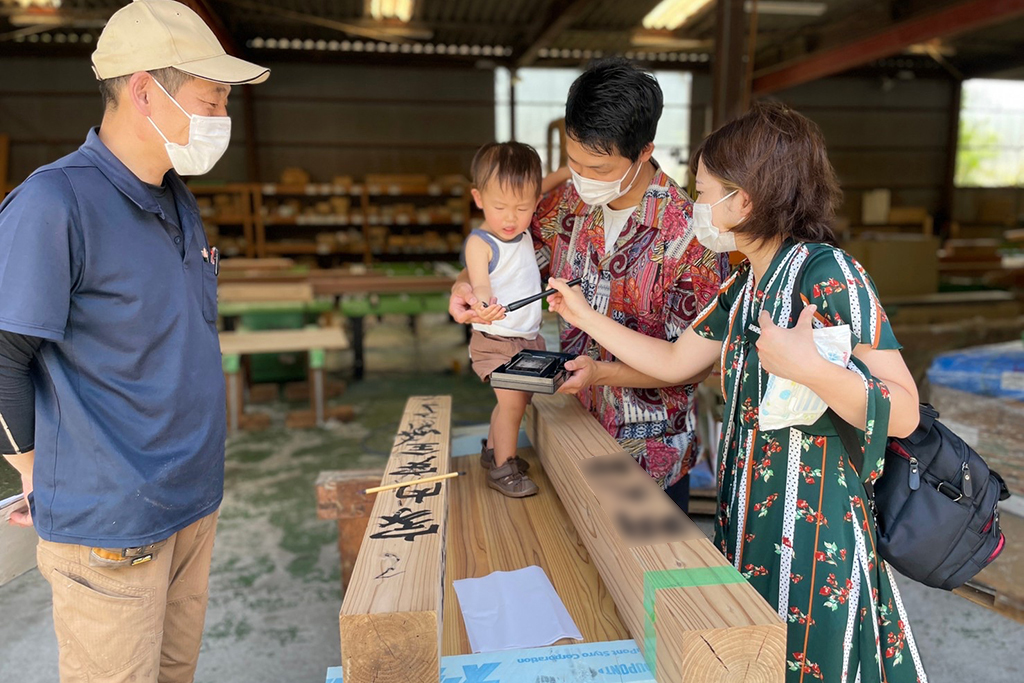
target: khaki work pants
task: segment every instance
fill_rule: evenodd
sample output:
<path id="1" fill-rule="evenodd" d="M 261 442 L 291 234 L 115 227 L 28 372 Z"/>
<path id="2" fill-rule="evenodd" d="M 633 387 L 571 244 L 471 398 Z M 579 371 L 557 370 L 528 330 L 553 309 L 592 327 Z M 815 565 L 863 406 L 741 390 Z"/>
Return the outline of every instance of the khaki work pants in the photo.
<path id="1" fill-rule="evenodd" d="M 37 551 L 39 570 L 52 586 L 54 623 L 59 649 L 60 683 L 191 683 L 194 677 L 204 625 L 208 596 L 208 580 L 218 515 L 217 511 L 181 530 L 154 549 L 152 560 L 136 565 L 98 566 L 89 547 L 40 540 Z"/>

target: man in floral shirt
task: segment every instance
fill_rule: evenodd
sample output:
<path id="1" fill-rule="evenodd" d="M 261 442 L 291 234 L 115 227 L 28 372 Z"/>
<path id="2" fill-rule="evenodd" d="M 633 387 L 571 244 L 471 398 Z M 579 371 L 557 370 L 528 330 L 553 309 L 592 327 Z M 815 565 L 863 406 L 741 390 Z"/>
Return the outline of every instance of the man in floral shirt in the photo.
<path id="1" fill-rule="evenodd" d="M 660 169 L 652 157 L 657 124 L 663 109 L 662 91 L 654 77 L 622 58 L 592 64 L 571 86 L 566 107 L 566 147 L 570 166 L 545 179 L 545 191 L 534 218 L 532 232 L 543 277 L 583 278 L 582 288 L 593 308 L 648 336 L 675 340 L 717 294 L 728 270 L 728 259 L 700 246 L 690 227 L 691 200 L 681 188 Z M 694 383 L 670 387 L 619 362 L 581 330 L 562 324 L 561 350 L 579 357 L 567 366 L 575 375 L 561 389 L 578 395 L 582 403 L 685 511 L 688 504 L 688 472 L 698 452 Z M 467 307 L 477 304 L 462 276 L 453 288 L 450 312 L 460 322 L 473 322 L 473 313 Z"/>

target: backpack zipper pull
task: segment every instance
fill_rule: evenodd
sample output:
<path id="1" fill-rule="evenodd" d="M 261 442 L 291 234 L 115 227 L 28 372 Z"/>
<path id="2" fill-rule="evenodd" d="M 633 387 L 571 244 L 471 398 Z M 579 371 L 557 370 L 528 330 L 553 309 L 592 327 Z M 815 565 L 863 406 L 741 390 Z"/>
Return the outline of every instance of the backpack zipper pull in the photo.
<path id="1" fill-rule="evenodd" d="M 919 490 L 921 478 L 920 480 L 919 464 L 916 457 L 911 457 L 909 461 L 910 465 L 909 486 L 911 490 Z"/>
<path id="2" fill-rule="evenodd" d="M 973 498 L 973 484 L 969 467 L 966 461 L 962 465 L 962 489 L 963 495 L 969 498 Z"/>

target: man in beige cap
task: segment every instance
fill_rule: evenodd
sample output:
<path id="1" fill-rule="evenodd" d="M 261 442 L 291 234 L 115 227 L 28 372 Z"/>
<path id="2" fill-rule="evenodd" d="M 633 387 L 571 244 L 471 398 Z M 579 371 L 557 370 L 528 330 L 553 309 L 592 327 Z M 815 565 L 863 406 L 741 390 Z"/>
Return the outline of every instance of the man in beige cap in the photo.
<path id="1" fill-rule="evenodd" d="M 212 32 L 192 10 L 173 0 L 138 0 L 115 13 L 103 31 L 92 60 L 105 106 L 102 122 L 78 151 L 33 173 L 0 207 L 0 451 L 20 473 L 29 506 L 11 521 L 34 525 L 39 535 L 38 566 L 52 587 L 61 681 L 185 683 L 194 678 L 205 617 L 212 550 L 224 480 L 225 394 L 216 322 L 217 250 L 207 242 L 196 203 L 180 176 L 207 173 L 227 149 L 231 128 L 226 109 L 230 86 L 265 81 L 269 70 L 226 55 Z"/>

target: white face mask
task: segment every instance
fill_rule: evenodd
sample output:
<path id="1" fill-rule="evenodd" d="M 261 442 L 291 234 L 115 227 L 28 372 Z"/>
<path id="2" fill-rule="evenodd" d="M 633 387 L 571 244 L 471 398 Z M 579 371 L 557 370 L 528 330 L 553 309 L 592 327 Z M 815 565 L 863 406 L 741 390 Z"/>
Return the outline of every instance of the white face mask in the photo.
<path id="1" fill-rule="evenodd" d="M 628 193 L 638 177 L 642 164 L 637 169 L 627 188 L 621 189 L 621 185 L 629 174 L 629 168 L 619 180 L 611 181 L 602 181 L 584 178 L 570 167 L 574 187 L 584 202 L 591 206 L 604 206 Z"/>
<path id="2" fill-rule="evenodd" d="M 735 190 L 713 204 L 699 203 L 693 203 L 693 222 L 695 235 L 700 243 L 707 248 L 718 253 L 737 251 L 735 236 L 732 232 L 723 232 L 712 224 L 712 207 L 719 204 L 735 194 L 739 190 Z"/>
<path id="3" fill-rule="evenodd" d="M 164 140 L 166 149 L 174 170 L 182 176 L 196 176 L 208 173 L 224 154 L 230 141 L 231 121 L 229 117 L 211 117 L 189 114 L 164 88 L 159 82 L 154 79 L 157 85 L 167 96 L 190 120 L 188 144 L 184 145 L 170 142 L 151 118 L 146 117 Z"/>

